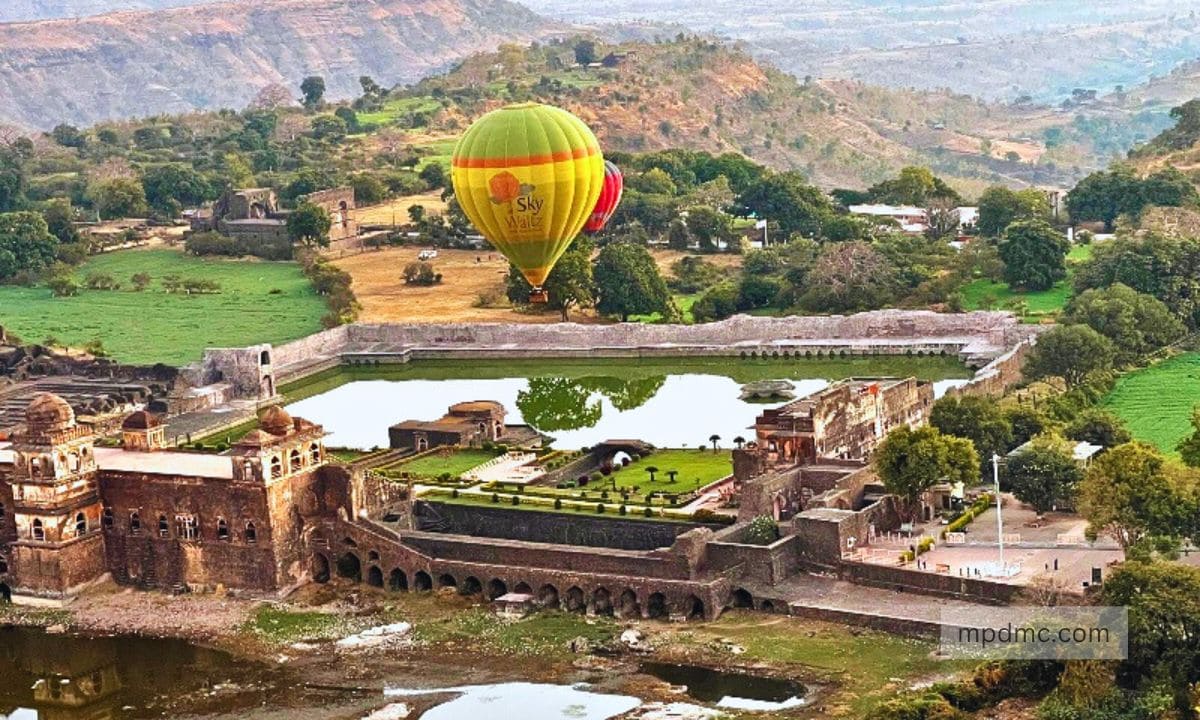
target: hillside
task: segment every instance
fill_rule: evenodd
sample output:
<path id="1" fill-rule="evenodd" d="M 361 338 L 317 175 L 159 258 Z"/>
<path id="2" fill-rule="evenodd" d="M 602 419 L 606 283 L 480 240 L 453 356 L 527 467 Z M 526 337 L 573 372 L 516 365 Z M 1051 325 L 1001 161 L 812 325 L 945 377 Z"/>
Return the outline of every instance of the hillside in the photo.
<path id="1" fill-rule="evenodd" d="M 262 0 L 252 3 L 236 1 L 147 12 L 122 12 L 86 18 L 0 25 L 0 121 L 45 129 L 63 121 L 81 124 L 131 116 L 246 106 L 264 86 L 278 83 L 294 89 L 303 77 L 314 74 L 326 77 L 330 98 L 347 97 L 358 91 L 358 77 L 369 74 L 385 85 L 410 82 L 442 69 L 466 55 L 498 46 L 502 42 L 527 42 L 553 34 L 559 27 L 506 0 Z"/>
<path id="2" fill-rule="evenodd" d="M 1130 86 L 1167 72 L 1179 62 L 1200 56 L 1199 0 L 1143 0 L 1139 2 L 1064 2 L 1060 0 L 1023 0 L 884 2 L 877 0 L 760 0 L 749 4 L 735 0 L 659 0 L 651 4 L 638 0 L 525 0 L 534 11 L 580 24 L 638 20 L 678 23 L 690 29 L 744 42 L 755 56 L 798 76 L 850 78 L 893 87 L 945 88 L 985 98 L 1011 100 L 1026 95 L 1039 102 L 1060 102 L 1076 88 L 1091 88 L 1105 94 L 1120 84 Z"/>
<path id="3" fill-rule="evenodd" d="M 634 152 L 679 147 L 717 152 L 736 151 L 777 168 L 802 170 L 820 185 L 861 187 L 894 174 L 902 166 L 919 163 L 953 179 L 970 194 L 990 183 L 1068 185 L 1086 169 L 1103 164 L 1082 137 L 1067 136 L 1050 156 L 1041 138 L 1047 129 L 1069 124 L 1072 117 L 1041 107 L 988 104 L 956 93 L 884 89 L 852 81 L 821 80 L 806 83 L 756 62 L 743 51 L 699 38 L 667 44 L 635 43 L 601 49 L 600 56 L 612 50 L 622 59 L 612 68 L 576 68 L 570 47 L 554 46 L 471 57 L 446 75 L 428 79 L 394 95 L 382 112 L 363 115 L 363 120 L 386 125 L 406 108 L 421 107 L 433 115 L 421 131 L 422 143 L 448 153 L 448 144 L 476 115 L 506 102 L 532 99 L 566 106 L 589 122 L 609 149 Z"/>
<path id="4" fill-rule="evenodd" d="M 6 0 L 0 7 L 0 22 L 19 22 L 60 18 L 76 18 L 122 10 L 153 10 L 212 2 L 217 0 Z"/>

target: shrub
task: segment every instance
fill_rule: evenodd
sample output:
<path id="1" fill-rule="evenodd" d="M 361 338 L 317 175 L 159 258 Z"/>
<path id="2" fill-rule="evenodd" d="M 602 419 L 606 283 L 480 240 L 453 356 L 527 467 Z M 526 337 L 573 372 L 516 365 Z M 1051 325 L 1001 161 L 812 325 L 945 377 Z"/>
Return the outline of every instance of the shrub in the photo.
<path id="1" fill-rule="evenodd" d="M 491 502 L 495 504 L 499 503 L 500 499 L 499 495 L 497 493 L 493 493 L 491 497 Z"/>
<path id="2" fill-rule="evenodd" d="M 85 286 L 89 289 L 98 290 L 116 290 L 120 288 L 120 283 L 114 279 L 112 275 L 107 273 L 103 273 L 91 272 L 86 275 L 84 282 Z"/>
<path id="3" fill-rule="evenodd" d="M 52 276 L 46 283 L 47 286 L 51 291 L 54 297 L 68 297 L 77 295 L 80 289 L 80 286 L 70 275 L 64 274 Z"/>
<path id="4" fill-rule="evenodd" d="M 652 517 L 653 515 L 653 511 L 651 507 L 646 507 L 643 512 L 644 516 L 648 518 Z"/>
<path id="5" fill-rule="evenodd" d="M 454 488 L 451 492 L 451 497 L 454 498 L 458 498 L 459 496 L 459 490 L 458 488 Z"/>
<path id="6" fill-rule="evenodd" d="M 440 283 L 442 279 L 442 275 L 434 271 L 431 264 L 424 262 L 414 262 L 408 264 L 405 268 L 403 274 L 403 279 L 406 284 L 422 286 L 430 286 Z"/>
<path id="7" fill-rule="evenodd" d="M 626 515 L 627 513 L 627 509 L 626 505 L 622 504 L 619 508 L 619 514 L 622 515 Z"/>
<path id="8" fill-rule="evenodd" d="M 511 505 L 516 506 L 520 505 L 521 500 L 519 496 L 515 495 L 514 494 L 511 498 Z"/>
<path id="9" fill-rule="evenodd" d="M 557 497 L 554 501 L 554 508 L 557 510 L 561 510 L 563 506 L 562 499 Z"/>
<path id="10" fill-rule="evenodd" d="M 768 545 L 776 541 L 779 537 L 779 530 L 776 521 L 770 516 L 763 515 L 755 518 L 748 524 L 745 536 L 745 542 L 756 545 Z"/>
<path id="11" fill-rule="evenodd" d="M 932 538 L 926 537 L 921 539 L 917 546 L 917 550 L 916 555 L 920 555 L 930 551 L 933 547 L 934 542 Z"/>
<path id="12" fill-rule="evenodd" d="M 596 506 L 596 513 L 599 514 L 603 514 L 605 511 L 605 505 L 602 503 L 598 503 Z"/>

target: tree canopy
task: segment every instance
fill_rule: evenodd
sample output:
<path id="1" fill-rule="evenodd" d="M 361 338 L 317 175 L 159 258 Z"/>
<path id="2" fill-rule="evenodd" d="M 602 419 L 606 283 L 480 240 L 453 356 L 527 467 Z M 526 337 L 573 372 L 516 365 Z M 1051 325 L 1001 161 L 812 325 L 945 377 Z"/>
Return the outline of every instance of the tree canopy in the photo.
<path id="1" fill-rule="evenodd" d="M 603 314 L 616 315 L 626 322 L 630 315 L 660 313 L 671 316 L 673 307 L 672 299 L 653 259 L 645 247 L 626 242 L 616 242 L 605 246 L 598 255 L 593 272 L 598 299 L 597 310 Z"/>
<path id="2" fill-rule="evenodd" d="M 999 248 L 1000 256 L 1004 263 L 1004 279 L 1011 286 L 1035 291 L 1046 290 L 1066 277 L 1065 260 L 1070 247 L 1065 237 L 1044 220 L 1035 219 L 1018 221 L 1009 225 L 1004 233 L 1004 239 Z"/>
<path id="3" fill-rule="evenodd" d="M 1071 386 L 1079 385 L 1091 372 L 1111 369 L 1116 351 L 1111 341 L 1087 325 L 1059 325 L 1039 336 L 1038 340 L 1025 365 L 1024 372 L 1029 378 L 1062 377 Z"/>
<path id="4" fill-rule="evenodd" d="M 1031 442 L 1030 446 L 1008 457 L 1005 463 L 1003 476 L 1008 487 L 1019 500 L 1033 506 L 1040 515 L 1045 513 L 1072 496 L 1083 473 L 1073 456 L 1071 446 L 1057 438 L 1040 438 Z"/>
<path id="5" fill-rule="evenodd" d="M 328 212 L 320 206 L 310 203 L 303 203 L 287 216 L 287 230 L 289 238 L 293 242 L 311 246 L 320 246 L 324 247 L 329 245 L 329 233 L 332 226 L 332 221 Z"/>
<path id="6" fill-rule="evenodd" d="M 50 232 L 46 222 L 42 215 L 34 212 L 24 211 L 0 214 L 0 280 L 9 278 L 21 271 L 37 273 L 46 268 L 54 261 L 58 241 Z"/>
<path id="7" fill-rule="evenodd" d="M 1152 296 L 1139 292 L 1120 282 L 1107 288 L 1086 290 L 1071 300 L 1063 317 L 1064 322 L 1085 324 L 1111 340 L 1115 349 L 1115 361 L 1120 364 L 1128 363 L 1179 340 L 1186 332 L 1186 327 L 1163 302 Z"/>
<path id="8" fill-rule="evenodd" d="M 875 450 L 874 465 L 886 489 L 903 500 L 910 516 L 916 511 L 917 502 L 922 494 L 934 485 L 943 482 L 953 483 L 960 482 L 969 483 L 978 479 L 979 457 L 969 440 L 945 435 L 932 426 L 924 426 L 914 430 L 904 424 L 889 433 Z"/>

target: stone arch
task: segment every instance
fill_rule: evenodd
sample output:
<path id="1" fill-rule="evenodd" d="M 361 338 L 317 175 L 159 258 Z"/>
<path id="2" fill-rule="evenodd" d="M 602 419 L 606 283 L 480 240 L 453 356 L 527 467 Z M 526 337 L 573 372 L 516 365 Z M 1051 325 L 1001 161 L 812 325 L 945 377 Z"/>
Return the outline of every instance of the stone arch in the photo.
<path id="1" fill-rule="evenodd" d="M 4 557 L 0 557 L 0 575 L 8 573 L 8 566 L 7 561 Z"/>
<path id="2" fill-rule="evenodd" d="M 4 583 L 0 583 L 0 603 L 11 603 L 12 599 L 12 592 L 10 586 Z"/>
<path id="3" fill-rule="evenodd" d="M 299 449 L 293 448 L 289 454 L 289 463 L 290 471 L 294 473 L 300 471 L 303 466 L 303 460 Z"/>
<path id="4" fill-rule="evenodd" d="M 613 605 L 611 595 L 607 588 L 599 587 L 593 591 L 591 600 L 592 610 L 595 615 L 613 615 Z"/>
<path id="5" fill-rule="evenodd" d="M 351 537 L 347 536 L 347 537 L 343 538 L 343 544 L 347 547 L 357 547 L 357 543 Z"/>
<path id="6" fill-rule="evenodd" d="M 403 570 L 396 568 L 389 573 L 388 587 L 390 590 L 396 592 L 408 590 L 408 580 L 406 575 Z"/>
<path id="7" fill-rule="evenodd" d="M 45 541 L 45 532 L 43 522 L 39 519 L 35 519 L 32 524 L 31 531 L 31 536 L 34 541 Z"/>
<path id="8" fill-rule="evenodd" d="M 559 607 L 559 594 L 557 588 L 550 584 L 546 584 L 540 588 L 537 595 L 538 603 L 541 607 L 553 609 Z"/>
<path id="9" fill-rule="evenodd" d="M 486 596 L 488 600 L 493 600 L 508 593 L 507 584 L 502 580 L 498 578 L 494 578 L 488 582 Z"/>
<path id="10" fill-rule="evenodd" d="M 76 536 L 82 536 L 86 534 L 88 529 L 88 524 L 86 516 L 82 511 L 76 514 L 74 521 L 74 529 Z"/>
<path id="11" fill-rule="evenodd" d="M 437 579 L 437 586 L 440 588 L 448 587 L 453 588 L 457 587 L 457 582 L 454 576 L 448 573 L 442 573 Z"/>
<path id="12" fill-rule="evenodd" d="M 129 523 L 130 533 L 135 535 L 140 533 L 141 528 L 140 515 L 137 511 L 130 512 Z"/>
<path id="13" fill-rule="evenodd" d="M 577 586 L 573 586 L 566 591 L 563 607 L 566 611 L 573 612 L 583 612 L 586 608 L 583 590 Z"/>
<path id="14" fill-rule="evenodd" d="M 698 597 L 694 595 L 689 595 L 682 608 L 688 620 L 701 620 L 706 618 L 704 602 Z"/>
<path id="15" fill-rule="evenodd" d="M 331 579 L 330 564 L 328 558 L 319 553 L 314 553 L 311 559 L 310 565 L 310 569 L 313 581 L 317 583 L 326 583 Z"/>
<path id="16" fill-rule="evenodd" d="M 512 591 L 514 593 L 521 594 L 532 595 L 533 593 L 532 587 L 527 583 L 522 581 L 515 585 Z"/>
<path id="17" fill-rule="evenodd" d="M 616 614 L 622 618 L 636 618 L 641 616 L 641 610 L 636 593 L 631 588 L 626 588 L 619 597 L 616 604 Z"/>
<path id="18" fill-rule="evenodd" d="M 664 594 L 660 592 L 655 592 L 650 595 L 647 602 L 647 617 L 651 619 L 667 619 L 670 615 L 667 605 L 666 599 Z"/>
<path id="19" fill-rule="evenodd" d="M 262 366 L 266 366 L 271 364 L 270 352 L 268 350 L 264 350 L 260 352 L 259 363 Z"/>
<path id="20" fill-rule="evenodd" d="M 775 606 L 773 602 L 769 600 L 763 600 L 760 605 L 760 611 L 771 613 L 775 612 Z"/>
<path id="21" fill-rule="evenodd" d="M 270 458 L 270 475 L 271 479 L 276 479 L 282 477 L 283 471 L 282 459 L 277 455 Z"/>
<path id="22" fill-rule="evenodd" d="M 255 523 L 251 520 L 247 520 L 245 524 L 244 536 L 247 543 L 252 544 L 257 543 L 257 531 Z"/>
<path id="23" fill-rule="evenodd" d="M 346 552 L 337 560 L 337 573 L 339 577 L 352 580 L 357 583 L 362 581 L 362 570 L 361 561 L 355 553 L 351 552 Z"/>
<path id="24" fill-rule="evenodd" d="M 459 589 L 460 594 L 466 596 L 472 596 L 482 594 L 482 584 L 479 579 L 474 576 L 468 576 L 463 581 Z"/>
<path id="25" fill-rule="evenodd" d="M 426 571 L 419 571 L 414 576 L 413 583 L 414 590 L 418 592 L 427 592 L 431 590 L 433 586 L 431 576 Z"/>
<path id="26" fill-rule="evenodd" d="M 315 443 L 310 445 L 309 451 L 311 464 L 319 464 L 321 461 L 321 451 L 319 445 Z"/>
<path id="27" fill-rule="evenodd" d="M 367 584 L 372 587 L 383 588 L 384 584 L 384 579 L 382 570 L 377 566 L 373 565 L 368 569 L 367 580 Z"/>
<path id="28" fill-rule="evenodd" d="M 752 594 L 743 588 L 738 588 L 732 593 L 728 607 L 737 608 L 754 608 L 754 600 Z"/>

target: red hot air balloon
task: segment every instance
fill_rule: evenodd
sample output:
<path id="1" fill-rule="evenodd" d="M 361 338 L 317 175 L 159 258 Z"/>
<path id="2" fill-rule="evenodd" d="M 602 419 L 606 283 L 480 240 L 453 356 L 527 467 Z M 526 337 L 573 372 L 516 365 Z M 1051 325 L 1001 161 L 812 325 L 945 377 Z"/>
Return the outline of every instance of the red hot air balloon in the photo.
<path id="1" fill-rule="evenodd" d="M 594 234 L 601 231 L 612 216 L 621 199 L 623 191 L 623 175 L 617 166 L 606 159 L 604 179 L 600 195 L 595 208 L 584 226 L 584 231 L 589 234 Z"/>

